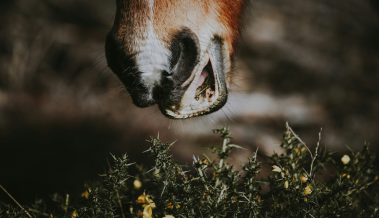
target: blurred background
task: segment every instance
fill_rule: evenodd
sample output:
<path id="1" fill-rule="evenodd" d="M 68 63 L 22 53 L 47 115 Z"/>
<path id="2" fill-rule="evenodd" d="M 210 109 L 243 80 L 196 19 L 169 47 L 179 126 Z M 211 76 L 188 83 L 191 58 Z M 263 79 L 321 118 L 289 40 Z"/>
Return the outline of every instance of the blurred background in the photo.
<path id="1" fill-rule="evenodd" d="M 366 140 L 370 142 L 373 150 L 378 151 L 379 133 L 379 4 L 374 0 L 337 0 L 333 1 L 323 0 L 254 0 L 253 9 L 249 11 L 236 59 L 232 90 L 228 103 L 222 110 L 210 116 L 181 121 L 169 120 L 161 115 L 157 107 L 142 109 L 135 107 L 122 85 L 107 67 L 104 55 L 104 43 L 106 35 L 112 24 L 115 11 L 115 1 L 91 0 L 1 0 L 0 5 L 0 182 L 20 203 L 31 203 L 37 198 L 44 198 L 56 192 L 78 196 L 84 191 L 84 182 L 99 178 L 98 174 L 107 169 L 106 159 L 112 153 L 117 155 L 127 152 L 132 160 L 149 166 L 152 162 L 140 153 L 150 146 L 145 140 L 158 134 L 167 142 L 178 140 L 172 150 L 178 162 L 191 164 L 192 155 L 210 154 L 203 146 L 217 145 L 221 140 L 210 131 L 216 127 L 229 126 L 235 138 L 233 142 L 249 149 L 233 153 L 234 163 L 244 162 L 258 147 L 261 159 L 275 151 L 280 152 L 278 148 L 287 121 L 302 139 L 311 147 L 317 144 L 319 130 L 323 128 L 321 144 L 341 155 L 347 150 L 346 146 L 359 151 Z M 10 202 L 9 198 L 0 190 L 0 201 Z"/>

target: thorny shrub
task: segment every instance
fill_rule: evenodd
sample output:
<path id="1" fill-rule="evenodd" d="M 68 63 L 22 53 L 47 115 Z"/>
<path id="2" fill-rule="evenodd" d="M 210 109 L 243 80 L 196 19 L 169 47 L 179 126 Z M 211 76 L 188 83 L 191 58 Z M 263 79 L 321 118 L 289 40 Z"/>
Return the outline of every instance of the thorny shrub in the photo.
<path id="1" fill-rule="evenodd" d="M 153 217 L 177 218 L 262 217 L 378 217 L 378 167 L 374 164 L 375 154 L 370 152 L 367 143 L 361 152 L 351 151 L 336 162 L 332 158 L 333 153 L 321 149 L 318 142 L 315 152 L 311 152 L 307 146 L 294 132 L 287 124 L 281 146 L 284 150 L 284 154 L 279 155 L 275 153 L 269 157 L 271 169 L 269 175 L 261 179 L 257 179 L 262 163 L 257 161 L 257 152 L 242 166 L 242 171 L 237 171 L 226 161 L 233 149 L 244 149 L 230 142 L 231 136 L 227 127 L 213 130 L 223 138 L 222 147 L 209 147 L 210 150 L 218 155 L 218 160 L 212 160 L 205 155 L 204 158 L 194 157 L 192 167 L 177 164 L 170 153 L 170 149 L 174 144 L 163 143 L 159 137 L 149 139 L 151 146 L 145 153 L 155 159 L 155 165 L 147 170 L 137 165 L 140 174 L 133 176 L 128 173 L 128 169 L 131 165 L 126 154 L 121 157 L 113 157 L 114 161 L 108 173 L 101 175 L 102 179 L 101 183 L 89 185 L 83 195 L 85 201 L 76 205 L 69 203 L 69 196 L 63 197 L 54 194 L 53 199 L 57 206 L 52 210 L 48 210 L 42 201 L 38 201 L 33 205 L 25 208 L 2 204 L 0 208 L 0 217 L 80 217 L 84 218 L 95 217 L 103 218 L 118 217 L 148 218 Z M 327 165 L 334 167 L 335 172 L 326 183 L 318 178 L 324 170 Z M 267 191 L 262 191 L 262 187 L 266 187 Z"/>

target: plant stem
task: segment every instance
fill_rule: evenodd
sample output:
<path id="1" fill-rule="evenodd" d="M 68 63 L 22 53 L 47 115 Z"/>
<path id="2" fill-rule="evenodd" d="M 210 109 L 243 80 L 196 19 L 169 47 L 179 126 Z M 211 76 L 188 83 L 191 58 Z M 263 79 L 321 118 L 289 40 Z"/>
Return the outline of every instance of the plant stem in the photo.
<path id="1" fill-rule="evenodd" d="M 204 182 L 204 187 L 205 187 L 208 192 L 209 190 L 209 189 L 207 185 L 205 183 L 206 181 L 203 174 L 201 169 L 199 168 L 197 169 L 202 181 Z"/>
<path id="2" fill-rule="evenodd" d="M 0 188 L 14 201 L 27 215 L 31 218 L 33 217 L 17 202 L 5 189 L 6 188 L 3 188 L 0 184 Z"/>
<path id="3" fill-rule="evenodd" d="M 116 194 L 118 199 L 118 202 L 120 207 L 121 213 L 123 218 L 125 218 L 125 216 L 121 200 L 120 199 L 119 193 L 117 189 L 114 190 L 116 190 Z M 111 171 L 112 173 L 112 169 L 110 164 L 108 158 L 106 158 L 110 173 Z M 159 132 L 158 134 L 158 139 L 159 137 Z"/>
<path id="4" fill-rule="evenodd" d="M 228 138 L 224 138 L 223 141 L 222 150 L 222 154 L 224 155 L 227 149 L 228 143 L 229 145 L 230 139 Z M 224 163 L 224 159 L 222 158 L 220 158 L 219 164 L 217 172 L 220 173 L 221 173 Z M 219 178 L 217 178 L 215 185 L 217 188 L 220 185 Z"/>
<path id="5" fill-rule="evenodd" d="M 228 139 L 230 138 L 224 138 L 223 141 L 222 149 L 222 153 L 225 153 L 227 148 L 227 144 L 228 145 L 230 140 Z M 223 167 L 223 165 L 224 159 L 220 159 L 219 166 L 219 171 L 220 173 Z"/>

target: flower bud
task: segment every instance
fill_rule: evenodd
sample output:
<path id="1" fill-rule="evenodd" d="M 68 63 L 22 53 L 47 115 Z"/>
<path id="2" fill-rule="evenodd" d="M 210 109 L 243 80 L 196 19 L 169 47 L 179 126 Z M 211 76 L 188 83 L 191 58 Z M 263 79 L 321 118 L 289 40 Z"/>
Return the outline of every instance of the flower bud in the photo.
<path id="1" fill-rule="evenodd" d="M 343 163 L 344 164 L 348 164 L 350 161 L 350 157 L 348 155 L 344 155 L 341 159 L 341 160 Z"/>
<path id="2" fill-rule="evenodd" d="M 275 165 L 273 165 L 272 168 L 273 168 L 272 171 L 275 172 L 281 172 L 282 171 L 281 168 Z"/>

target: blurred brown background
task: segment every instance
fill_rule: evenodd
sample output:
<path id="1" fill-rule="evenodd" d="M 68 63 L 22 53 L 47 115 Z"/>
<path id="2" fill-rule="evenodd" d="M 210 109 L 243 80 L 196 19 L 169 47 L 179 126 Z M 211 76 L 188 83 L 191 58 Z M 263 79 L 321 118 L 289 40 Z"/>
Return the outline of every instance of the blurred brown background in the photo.
<path id="1" fill-rule="evenodd" d="M 233 89 L 226 107 L 221 111 L 211 116 L 182 121 L 171 121 L 162 116 L 156 107 L 141 109 L 135 107 L 122 86 L 107 67 L 103 49 L 105 37 L 112 24 L 115 8 L 115 1 L 85 0 L 1 0 L 0 5 L 0 183 L 22 203 L 32 203 L 37 196 L 45 198 L 55 192 L 77 195 L 84 190 L 83 182 L 94 179 L 107 168 L 106 159 L 111 152 L 117 155 L 127 151 L 133 161 L 149 163 L 141 153 L 149 146 L 145 140 L 159 132 L 164 141 L 179 140 L 173 150 L 176 159 L 182 163 L 191 163 L 192 154 L 201 156 L 206 150 L 200 147 L 219 143 L 218 137 L 211 134 L 211 129 L 225 125 L 230 126 L 235 137 L 234 141 L 250 150 L 234 153 L 235 163 L 242 162 L 258 147 L 262 157 L 272 152 L 280 142 L 286 120 L 307 144 L 313 146 L 317 143 L 319 128 L 323 127 L 322 144 L 342 155 L 347 146 L 359 150 L 365 141 L 370 141 L 373 149 L 378 150 L 379 133 L 379 7 L 375 0 L 337 0 L 333 1 L 321 0 L 255 0 L 246 23 L 236 60 Z M 0 201 L 10 202 L 7 196 L 0 190 Z"/>

